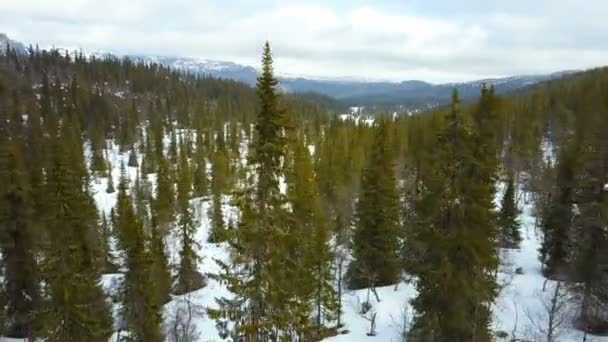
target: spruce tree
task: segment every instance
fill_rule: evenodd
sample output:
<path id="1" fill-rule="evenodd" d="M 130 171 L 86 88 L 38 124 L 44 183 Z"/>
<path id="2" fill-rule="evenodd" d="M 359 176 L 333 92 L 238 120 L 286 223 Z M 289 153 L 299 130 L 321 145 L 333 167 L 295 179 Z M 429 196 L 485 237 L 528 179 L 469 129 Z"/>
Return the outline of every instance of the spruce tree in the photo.
<path id="1" fill-rule="evenodd" d="M 110 239 L 112 235 L 112 230 L 104 212 L 101 213 L 102 221 L 100 227 L 100 234 L 99 232 L 101 246 L 100 251 L 102 254 L 102 273 L 114 273 L 118 270 L 110 247 Z"/>
<path id="2" fill-rule="evenodd" d="M 196 222 L 190 204 L 190 200 L 192 192 L 192 181 L 190 173 L 190 168 L 185 145 L 182 142 L 180 149 L 177 190 L 178 221 L 179 237 L 181 241 L 180 260 L 177 276 L 175 293 L 181 294 L 193 291 L 204 286 L 202 275 L 198 272 L 197 267 L 199 258 L 196 252 L 197 244 L 194 238 L 196 231 Z"/>
<path id="3" fill-rule="evenodd" d="M 608 148 L 605 131 L 608 126 L 606 111 L 582 112 L 577 123 L 576 143 L 579 148 L 578 161 L 575 177 L 575 196 L 576 208 L 573 220 L 571 256 L 575 279 L 580 281 L 579 289 L 581 294 L 580 313 L 576 323 L 577 327 L 589 332 L 603 335 L 608 333 L 608 231 L 605 226 L 608 221 Z"/>
<path id="4" fill-rule="evenodd" d="M 2 284 L 4 290 L 2 294 L 7 301 L 2 303 L 2 311 L 6 310 L 6 317 L 0 325 L 0 332 L 4 332 L 5 336 L 32 339 L 33 340 L 40 327 L 38 323 L 41 305 L 39 270 L 36 260 L 35 228 L 33 222 L 33 204 L 27 176 L 23 162 L 21 148 L 16 144 L 0 136 L 0 183 L 3 187 L 0 191 L 0 243 L 1 259 L 4 270 Z"/>
<path id="5" fill-rule="evenodd" d="M 221 242 L 226 240 L 227 235 L 222 208 L 222 197 L 226 189 L 226 175 L 228 171 L 228 161 L 224 150 L 222 149 L 215 152 L 214 155 L 212 167 L 212 179 L 211 183 L 212 201 L 210 216 L 212 226 L 211 233 L 209 237 L 210 242 Z"/>
<path id="6" fill-rule="evenodd" d="M 108 178 L 107 182 L 106 193 L 114 193 L 115 191 L 114 183 L 112 173 L 112 165 L 108 163 Z"/>
<path id="7" fill-rule="evenodd" d="M 196 139 L 196 145 L 195 156 L 194 160 L 195 166 L 193 174 L 193 189 L 195 197 L 201 197 L 207 195 L 208 187 L 207 166 L 205 148 L 203 138 L 201 133 L 197 132 Z"/>
<path id="8" fill-rule="evenodd" d="M 122 285 L 122 303 L 123 313 L 131 338 L 137 341 L 163 341 L 163 336 L 161 328 L 162 318 L 161 312 L 163 300 L 159 296 L 153 270 L 154 258 L 146 248 L 146 239 L 142 223 L 136 215 L 129 195 L 127 192 L 128 186 L 125 172 L 123 167 L 119 188 L 116 210 L 116 224 L 115 228 L 120 246 L 126 257 L 125 261 L 127 270 Z"/>
<path id="9" fill-rule="evenodd" d="M 171 273 L 166 254 L 164 240 L 162 235 L 158 228 L 154 216 L 151 223 L 150 232 L 149 252 L 152 259 L 151 272 L 151 276 L 155 283 L 156 283 L 157 295 L 158 300 L 163 304 L 169 301 L 172 285 Z"/>
<path id="10" fill-rule="evenodd" d="M 541 219 L 541 226 L 543 233 L 543 239 L 540 251 L 543 264 L 543 272 L 547 277 L 552 278 L 564 279 L 568 274 L 571 262 L 569 255 L 569 249 L 573 218 L 574 218 L 573 206 L 575 193 L 575 170 L 576 156 L 577 152 L 573 143 L 571 142 L 563 145 L 559 153 L 557 163 L 557 188 L 554 194 L 551 194 L 548 208 L 546 208 Z"/>
<path id="11" fill-rule="evenodd" d="M 419 295 L 411 302 L 417 313 L 410 337 L 414 341 L 490 341 L 490 308 L 497 291 L 494 274 L 498 264 L 495 249 L 495 238 L 496 232 L 493 203 L 495 174 L 497 166 L 490 163 L 496 156 L 496 150 L 491 148 L 490 135 L 484 131 L 488 126 L 479 125 L 481 117 L 476 118 L 477 132 L 472 133 L 459 109 L 459 99 L 455 90 L 453 97 L 452 109 L 445 119 L 445 126 L 439 133 L 431 155 L 430 166 L 424 174 L 420 197 L 415 204 L 417 222 L 413 230 L 413 239 L 423 252 L 417 263 L 410 266 L 413 274 L 417 277 L 416 286 Z M 494 94 L 483 91 L 478 116 L 491 110 L 492 98 L 482 98 Z M 477 146 L 482 142 L 488 146 Z"/>
<path id="12" fill-rule="evenodd" d="M 499 227 L 499 243 L 502 248 L 517 248 L 521 242 L 520 223 L 518 219 L 519 211 L 517 207 L 517 202 L 515 196 L 515 183 L 513 175 L 509 174 L 506 183 L 506 187 L 502 197 L 500 210 L 498 219 Z"/>
<path id="13" fill-rule="evenodd" d="M 281 160 L 285 157 L 286 139 L 283 133 L 287 127 L 285 115 L 279 108 L 278 95 L 276 89 L 278 83 L 273 74 L 272 59 L 270 45 L 266 42 L 262 59 L 262 71 L 258 79 L 257 88 L 260 105 L 253 139 L 249 150 L 248 164 L 255 177 L 250 179 L 249 186 L 239 192 L 234 200 L 240 211 L 240 223 L 232 242 L 235 247 L 232 265 L 221 263 L 222 271 L 220 277 L 235 297 L 218 299 L 219 309 L 211 312 L 220 327 L 230 327 L 228 333 L 232 338 L 256 342 L 275 340 L 287 340 L 292 336 L 298 336 L 298 326 L 289 310 L 298 298 L 291 290 L 293 286 L 290 279 L 292 262 L 286 252 L 286 232 L 290 231 L 289 215 L 285 208 L 286 196 L 281 191 L 279 185 L 279 177 L 285 173 Z M 228 322 L 234 323 L 228 326 Z"/>
<path id="14" fill-rule="evenodd" d="M 363 172 L 361 183 L 361 191 L 357 205 L 356 224 L 353 240 L 353 260 L 349 267 L 348 274 L 350 286 L 356 289 L 367 287 L 383 286 L 397 283 L 399 279 L 400 269 L 398 254 L 399 239 L 399 201 L 395 173 L 394 155 L 391 150 L 389 128 L 390 123 L 386 120 L 381 120 L 376 129 L 375 136 L 368 165 Z"/>
<path id="15" fill-rule="evenodd" d="M 157 178 L 156 195 L 153 204 L 153 210 L 157 219 L 158 226 L 164 237 L 167 234 L 175 216 L 175 193 L 173 181 L 172 170 L 167 160 L 162 157 L 159 161 L 159 166 L 157 172 Z"/>
<path id="16" fill-rule="evenodd" d="M 67 151 L 74 147 L 72 142 L 62 137 L 54 137 L 50 167 L 47 174 L 45 219 L 48 237 L 43 268 L 45 290 L 50 296 L 48 307 L 45 311 L 45 337 L 47 341 L 107 341 L 112 331 L 112 322 L 103 292 L 99 285 L 100 273 L 96 266 L 96 241 L 90 238 L 96 234 L 95 219 L 87 191 L 89 187 L 83 187 L 83 180 L 77 171 L 77 167 Z M 63 127 L 65 133 L 70 127 Z"/>
<path id="17" fill-rule="evenodd" d="M 301 139 L 294 146 L 293 164 L 291 168 L 288 193 L 292 209 L 294 223 L 290 241 L 291 254 L 299 257 L 293 266 L 296 275 L 293 279 L 294 290 L 300 293 L 301 297 L 299 312 L 292 312 L 300 315 L 303 322 L 307 321 L 311 314 L 314 316 L 314 335 L 312 335 L 312 327 L 303 326 L 300 331 L 304 334 L 309 333 L 308 338 L 318 337 L 322 336 L 325 323 L 335 319 L 339 310 L 336 292 L 334 287 L 335 273 L 332 265 L 334 256 L 330 247 L 330 228 L 325 222 L 310 154 L 308 149 Z"/>

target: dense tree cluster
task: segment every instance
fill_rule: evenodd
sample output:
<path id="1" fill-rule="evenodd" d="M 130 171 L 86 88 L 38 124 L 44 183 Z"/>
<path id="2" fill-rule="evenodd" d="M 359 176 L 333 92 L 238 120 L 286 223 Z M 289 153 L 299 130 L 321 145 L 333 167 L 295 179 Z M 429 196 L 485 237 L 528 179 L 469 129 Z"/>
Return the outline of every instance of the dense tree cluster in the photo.
<path id="1" fill-rule="evenodd" d="M 573 284 L 567 288 L 579 294 L 577 326 L 591 333 L 608 332 L 608 195 L 608 101 L 608 69 L 598 69 L 545 83 L 508 98 L 498 98 L 492 86 L 482 86 L 479 101 L 464 107 L 455 91 L 451 106 L 411 117 L 378 116 L 373 124 L 341 119 L 332 112 L 341 105 L 313 94 L 288 95 L 280 92 L 274 70 L 270 44 L 264 46 L 261 71 L 255 90 L 237 82 L 187 74 L 156 65 L 108 56 L 102 58 L 30 47 L 24 56 L 9 48 L 0 58 L 0 185 L 0 335 L 59 341 L 107 341 L 113 334 L 134 341 L 166 341 L 163 311 L 171 300 L 206 286 L 207 270 L 201 269 L 200 215 L 206 215 L 210 224 L 208 241 L 230 249 L 230 262 L 219 262 L 221 273 L 209 275 L 227 286 L 233 296 L 219 299 L 210 312 L 224 338 L 241 341 L 314 341 L 336 332 L 341 322 L 342 287 L 371 289 L 411 279 L 419 293 L 411 303 L 416 311 L 408 338 L 413 341 L 493 341 L 491 309 L 499 290 L 496 277 L 501 249 L 517 249 L 522 239 L 519 217 L 521 196 L 532 198 L 543 243 L 539 252 L 545 276 Z M 103 184 L 102 195 L 117 201 L 112 210 L 97 208 L 93 184 Z M 120 280 L 116 290 L 102 286 L 101 275 L 113 273 Z M 197 210 L 200 203 L 207 205 L 207 211 Z"/>

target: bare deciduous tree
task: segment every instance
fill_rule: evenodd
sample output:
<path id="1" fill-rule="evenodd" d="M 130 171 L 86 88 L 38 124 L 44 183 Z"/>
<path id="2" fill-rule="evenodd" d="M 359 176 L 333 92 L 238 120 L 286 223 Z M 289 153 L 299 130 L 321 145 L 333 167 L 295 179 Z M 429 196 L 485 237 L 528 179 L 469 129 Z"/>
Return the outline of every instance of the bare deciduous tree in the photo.
<path id="1" fill-rule="evenodd" d="M 526 314 L 531 324 L 531 338 L 547 342 L 556 342 L 565 324 L 571 320 L 572 316 L 568 305 L 570 301 L 570 295 L 561 282 L 556 282 L 552 290 L 547 291 L 547 279 L 543 286 L 543 291 L 538 294 L 541 301 L 543 309 L 541 312 L 532 312 L 526 309 Z"/>
<path id="2" fill-rule="evenodd" d="M 193 322 L 198 317 L 203 317 L 205 310 L 203 306 L 193 303 L 191 296 L 193 295 L 189 293 L 176 299 L 171 315 L 166 327 L 167 339 L 172 342 L 193 342 L 198 340 L 200 333 Z"/>

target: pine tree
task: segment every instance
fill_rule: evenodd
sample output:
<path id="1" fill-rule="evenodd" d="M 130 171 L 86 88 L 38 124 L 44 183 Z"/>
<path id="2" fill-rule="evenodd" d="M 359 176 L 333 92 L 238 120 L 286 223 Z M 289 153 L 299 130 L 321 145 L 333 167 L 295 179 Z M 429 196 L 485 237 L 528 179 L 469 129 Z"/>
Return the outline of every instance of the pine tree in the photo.
<path id="1" fill-rule="evenodd" d="M 37 323 L 41 304 L 39 281 L 39 271 L 36 259 L 35 231 L 32 218 L 33 213 L 33 203 L 31 199 L 31 190 L 28 185 L 21 150 L 18 145 L 0 137 L 0 183 L 3 187 L 0 191 L 0 249 L 4 271 L 2 284 L 4 289 L 3 295 L 7 302 L 2 301 L 2 311 L 6 308 L 5 324 L 0 324 L 0 332 L 6 331 L 7 336 L 33 339 L 40 328 Z"/>
<path id="2" fill-rule="evenodd" d="M 227 327 L 228 320 L 234 323 L 228 333 L 235 339 L 241 339 L 253 342 L 273 340 L 285 340 L 298 335 L 298 326 L 289 310 L 297 298 L 296 294 L 289 291 L 292 287 L 290 278 L 292 261 L 287 257 L 285 232 L 289 232 L 289 217 L 285 208 L 286 196 L 280 192 L 279 177 L 285 173 L 281 161 L 285 157 L 286 139 L 282 132 L 287 128 L 285 114 L 278 107 L 277 81 L 273 74 L 272 59 L 269 42 L 265 44 L 262 60 L 262 72 L 258 79 L 257 89 L 260 102 L 260 109 L 255 127 L 255 135 L 249 150 L 248 163 L 256 177 L 249 182 L 250 186 L 241 191 L 236 197 L 236 204 L 240 210 L 240 222 L 233 241 L 235 251 L 232 265 L 221 263 L 222 271 L 219 278 L 226 283 L 230 291 L 234 294 L 234 298 L 222 298 L 218 300 L 219 310 L 212 311 L 212 316 L 217 319 L 218 326 Z"/>
<path id="3" fill-rule="evenodd" d="M 102 220 L 100 228 L 100 245 L 101 243 L 100 251 L 102 254 L 102 269 L 103 273 L 114 273 L 118 270 L 114 260 L 110 246 L 110 240 L 112 233 L 110 225 L 105 215 L 102 211 Z"/>
<path id="4" fill-rule="evenodd" d="M 576 208 L 573 220 L 571 255 L 575 278 L 580 281 L 581 300 L 580 305 L 580 315 L 577 320 L 576 325 L 588 332 L 602 334 L 608 333 L 608 232 L 605 225 L 608 220 L 608 148 L 605 131 L 608 126 L 608 119 L 606 115 L 608 108 L 605 104 L 605 111 L 583 112 L 578 119 L 576 138 L 576 144 L 579 148 L 578 153 L 578 162 L 575 175 L 575 196 Z"/>
<path id="5" fill-rule="evenodd" d="M 180 261 L 178 269 L 177 279 L 175 293 L 181 294 L 193 291 L 205 285 L 201 274 L 197 271 L 197 267 L 199 258 L 195 250 L 197 245 L 194 236 L 196 232 L 196 227 L 190 203 L 192 191 L 192 183 L 189 164 L 185 145 L 182 143 L 180 149 L 180 153 L 178 173 L 177 196 L 177 202 L 179 218 L 178 222 L 179 234 L 181 241 Z"/>
<path id="6" fill-rule="evenodd" d="M 114 193 L 115 191 L 114 183 L 112 173 L 112 165 L 110 164 L 108 164 L 108 178 L 106 190 L 106 193 Z"/>
<path id="7" fill-rule="evenodd" d="M 156 224 L 154 217 L 152 219 L 152 224 L 150 228 L 150 243 L 149 252 L 153 260 L 151 267 L 151 276 L 156 284 L 155 288 L 157 289 L 157 297 L 161 303 L 165 303 L 170 299 L 170 295 L 172 284 L 170 269 L 169 267 L 165 249 L 165 245 L 163 237 Z"/>
<path id="8" fill-rule="evenodd" d="M 367 287 L 383 286 L 398 283 L 400 271 L 398 255 L 399 221 L 399 202 L 396 183 L 394 159 L 390 144 L 389 124 L 386 120 L 382 120 L 376 129 L 375 136 L 368 165 L 363 173 L 361 184 L 361 192 L 357 206 L 357 218 L 353 241 L 353 261 L 350 265 L 348 273 L 350 286 L 355 289 Z"/>
<path id="9" fill-rule="evenodd" d="M 417 276 L 416 287 L 419 293 L 412 303 L 417 313 L 410 338 L 414 341 L 490 341 L 490 306 L 496 295 L 494 272 L 498 264 L 495 249 L 495 231 L 493 193 L 497 165 L 491 163 L 496 157 L 496 151 L 492 146 L 491 135 L 486 131 L 489 127 L 481 124 L 482 118 L 476 117 L 476 132 L 472 133 L 458 107 L 459 99 L 455 90 L 450 114 L 446 118 L 445 126 L 438 134 L 429 167 L 423 175 L 423 184 L 420 197 L 415 205 L 417 222 L 413 232 L 415 243 L 425 252 L 411 268 L 412 273 Z M 492 109 L 494 99 L 483 96 L 494 96 L 491 92 L 483 91 L 477 115 L 486 114 Z M 488 145 L 479 146 L 480 142 Z"/>
<path id="10" fill-rule="evenodd" d="M 518 211 L 515 195 L 515 184 L 513 175 L 510 173 L 507 179 L 506 186 L 501 202 L 501 206 L 498 220 L 500 232 L 499 235 L 499 243 L 502 248 L 517 248 L 521 242 L 520 223 L 518 219 L 519 209 Z"/>
<path id="11" fill-rule="evenodd" d="M 83 187 L 83 182 L 71 157 L 72 153 L 65 153 L 74 147 L 71 141 L 62 137 L 54 138 L 52 153 L 52 162 L 48 173 L 45 193 L 47 202 L 45 212 L 48 240 L 43 267 L 44 281 L 47 291 L 50 295 L 49 305 L 45 312 L 45 336 L 47 341 L 107 341 L 111 333 L 112 323 L 102 289 L 99 284 L 100 273 L 96 266 L 96 242 L 90 238 L 96 233 L 94 211 L 90 207 L 91 203 L 86 192 L 88 187 Z M 64 132 L 70 128 L 64 127 Z"/>
<path id="12" fill-rule="evenodd" d="M 201 133 L 197 132 L 196 139 L 195 162 L 195 168 L 193 174 L 193 187 L 195 197 L 202 197 L 206 195 L 208 190 L 207 166 L 205 148 L 203 138 Z"/>
<path id="13" fill-rule="evenodd" d="M 294 225 L 290 241 L 292 255 L 299 256 L 300 260 L 296 260 L 293 266 L 296 275 L 293 279 L 294 289 L 301 296 L 299 312 L 291 312 L 295 315 L 301 315 L 302 322 L 306 322 L 312 312 L 314 316 L 315 331 L 317 339 L 321 335 L 324 328 L 324 323 L 335 319 L 339 310 L 336 292 L 334 288 L 335 274 L 332 265 L 334 257 L 329 245 L 330 233 L 329 228 L 325 223 L 325 219 L 321 207 L 312 161 L 308 149 L 302 141 L 298 141 L 294 148 L 294 158 L 289 185 L 289 199 L 292 206 Z M 304 325 L 301 329 L 301 333 L 312 333 L 313 328 Z"/>
<path id="14" fill-rule="evenodd" d="M 171 176 L 171 169 L 166 159 L 163 158 L 159 160 L 159 166 L 157 172 L 157 180 L 156 195 L 153 204 L 153 210 L 157 219 L 158 226 L 164 237 L 167 234 L 175 216 L 175 193 L 172 174 Z"/>
<path id="15" fill-rule="evenodd" d="M 222 196 L 226 190 L 226 175 L 228 171 L 228 161 L 224 150 L 222 149 L 215 152 L 214 155 L 212 167 L 212 179 L 211 183 L 212 203 L 210 215 L 212 227 L 210 236 L 209 237 L 210 242 L 221 242 L 226 240 L 227 235 L 222 208 Z"/>
<path id="16" fill-rule="evenodd" d="M 123 315 L 126 320 L 131 338 L 137 341 L 163 341 L 163 335 L 161 330 L 162 316 L 161 310 L 163 301 L 158 295 L 159 294 L 153 271 L 154 257 L 146 249 L 146 240 L 142 223 L 136 215 L 127 190 L 128 185 L 124 168 L 123 167 L 119 188 L 116 210 L 116 224 L 115 228 L 121 249 L 125 252 L 127 269 L 122 286 Z"/>
<path id="17" fill-rule="evenodd" d="M 557 189 L 556 193 L 551 195 L 549 202 L 549 208 L 546 209 L 542 218 L 541 225 L 544 234 L 540 252 L 544 267 L 543 272 L 549 278 L 558 278 L 562 279 L 567 276 L 570 267 L 569 250 L 570 238 L 574 214 L 573 209 L 575 190 L 575 176 L 576 150 L 574 144 L 566 143 L 559 152 L 557 163 Z"/>

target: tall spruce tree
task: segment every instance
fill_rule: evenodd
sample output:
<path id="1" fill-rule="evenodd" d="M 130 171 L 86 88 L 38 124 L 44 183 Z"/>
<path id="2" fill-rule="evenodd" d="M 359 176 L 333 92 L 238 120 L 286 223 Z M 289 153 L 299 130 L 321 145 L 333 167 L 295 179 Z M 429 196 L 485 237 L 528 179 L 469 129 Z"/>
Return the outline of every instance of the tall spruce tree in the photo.
<path id="1" fill-rule="evenodd" d="M 383 286 L 397 283 L 399 279 L 400 269 L 398 254 L 399 240 L 399 201 L 396 182 L 394 157 L 390 142 L 390 123 L 385 119 L 380 121 L 376 129 L 374 142 L 371 147 L 371 153 L 367 167 L 364 169 L 361 182 L 361 191 L 357 205 L 356 224 L 353 240 L 353 260 L 349 267 L 348 274 L 350 286 L 356 289 L 367 287 Z"/>
<path id="2" fill-rule="evenodd" d="M 571 255 L 575 278 L 580 281 L 581 303 L 577 326 L 588 332 L 602 334 L 608 334 L 608 232 L 606 223 L 608 222 L 608 146 L 605 131 L 608 126 L 608 120 L 606 116 L 608 105 L 604 105 L 605 111 L 589 112 L 583 112 L 578 119 L 576 145 L 580 147 L 575 179 L 576 188 L 575 197 L 576 207 L 571 234 L 572 238 Z"/>
<path id="3" fill-rule="evenodd" d="M 2 311 L 6 310 L 3 323 L 0 327 L 0 331 L 4 336 L 32 339 L 39 333 L 39 317 L 41 306 L 41 301 L 39 281 L 40 274 L 36 260 L 35 228 L 32 217 L 34 206 L 22 157 L 22 151 L 19 145 L 9 141 L 4 134 L 0 139 L 0 183 L 3 187 L 0 191 L 0 243 L 1 259 L 4 270 L 2 283 L 3 287 L 2 295 L 6 302 L 2 301 Z"/>
<path id="4" fill-rule="evenodd" d="M 96 261 L 97 240 L 93 237 L 96 232 L 96 220 L 87 191 L 88 187 L 83 186 L 84 181 L 78 171 L 78 167 L 70 158 L 73 153 L 65 153 L 74 147 L 73 142 L 63 136 L 53 137 L 51 163 L 48 173 L 45 192 L 47 203 L 45 211 L 46 225 L 48 237 L 43 264 L 45 291 L 50 297 L 45 313 L 45 337 L 47 341 L 107 341 L 112 331 L 112 322 L 102 289 L 99 284 L 100 275 Z M 68 131 L 70 127 L 63 127 L 62 132 Z"/>
<path id="5" fill-rule="evenodd" d="M 180 261 L 178 269 L 177 279 L 175 293 L 180 294 L 186 293 L 201 288 L 204 284 L 202 276 L 198 271 L 197 268 L 199 258 L 196 252 L 197 242 L 193 239 L 196 232 L 195 218 L 190 205 L 190 200 L 192 192 L 192 181 L 190 173 L 190 168 L 186 151 L 186 146 L 182 143 L 180 147 L 177 190 L 178 222 L 179 235 L 181 244 L 180 257 Z"/>
<path id="6" fill-rule="evenodd" d="M 302 334 L 308 334 L 307 338 L 319 338 L 323 332 L 325 323 L 335 319 L 339 310 L 337 295 L 334 287 L 335 273 L 332 265 L 334 256 L 330 247 L 330 228 L 325 222 L 320 199 L 312 161 L 309 150 L 301 138 L 294 144 L 293 161 L 290 174 L 288 193 L 292 209 L 294 224 L 290 242 L 290 252 L 300 259 L 294 266 L 297 270 L 296 277 L 292 278 L 295 290 L 299 292 L 301 297 L 301 306 L 296 314 L 300 315 L 303 322 L 307 321 L 312 313 L 315 327 L 303 327 Z"/>
<path id="7" fill-rule="evenodd" d="M 127 269 L 122 285 L 122 300 L 123 316 L 126 321 L 130 337 L 137 341 L 163 341 L 163 335 L 161 329 L 162 315 L 161 311 L 163 301 L 158 295 L 157 288 L 158 284 L 153 277 L 153 257 L 146 248 L 146 241 L 142 221 L 137 217 L 129 195 L 127 191 L 128 187 L 126 173 L 123 167 L 119 188 L 116 209 L 116 230 L 120 247 L 125 253 L 125 265 Z"/>
<path id="8" fill-rule="evenodd" d="M 575 199 L 575 165 L 577 158 L 577 152 L 575 146 L 571 141 L 563 144 L 559 152 L 556 168 L 557 177 L 556 181 L 557 185 L 557 189 L 551 196 L 548 203 L 549 207 L 545 209 L 541 220 L 541 226 L 543 233 L 543 239 L 540 250 L 541 258 L 544 267 L 543 272 L 547 277 L 552 278 L 565 279 L 568 275 L 571 263 L 569 249 L 572 226 L 574 215 L 573 206 Z"/>
<path id="9" fill-rule="evenodd" d="M 287 200 L 280 188 L 280 177 L 285 174 L 283 162 L 287 143 L 284 132 L 287 127 L 285 113 L 280 109 L 276 87 L 278 83 L 273 74 L 272 57 L 269 43 L 265 43 L 262 61 L 262 71 L 258 79 L 257 88 L 260 104 L 254 135 L 249 151 L 248 163 L 253 175 L 249 185 L 238 194 L 235 201 L 240 211 L 240 222 L 232 243 L 235 247 L 232 265 L 221 263 L 222 271 L 219 277 L 235 296 L 231 298 L 222 298 L 218 300 L 220 308 L 212 313 L 218 322 L 218 327 L 226 327 L 226 335 L 230 335 L 235 339 L 254 342 L 295 339 L 299 332 L 299 326 L 290 311 L 298 297 L 290 291 L 294 286 L 290 283 L 293 261 L 286 252 L 286 239 L 290 230 L 290 219 L 285 206 Z"/>
<path id="10" fill-rule="evenodd" d="M 459 98 L 454 90 L 451 113 L 446 117 L 445 127 L 439 132 L 430 163 L 430 168 L 424 173 L 420 198 L 416 203 L 416 226 L 412 232 L 417 244 L 421 245 L 424 253 L 412 268 L 412 273 L 417 276 L 416 286 L 419 293 L 412 303 L 417 313 L 410 337 L 414 341 L 490 341 L 490 306 L 496 295 L 497 288 L 494 277 L 497 261 L 494 248 L 495 230 L 493 203 L 494 175 L 496 165 L 484 164 L 495 158 L 496 151 L 487 146 L 475 146 L 480 143 L 491 144 L 483 132 L 472 133 L 459 109 Z M 482 91 L 480 106 L 489 105 L 483 97 L 493 95 Z M 480 115 L 491 108 L 480 109 Z M 495 156 L 483 154 L 491 152 Z"/>

